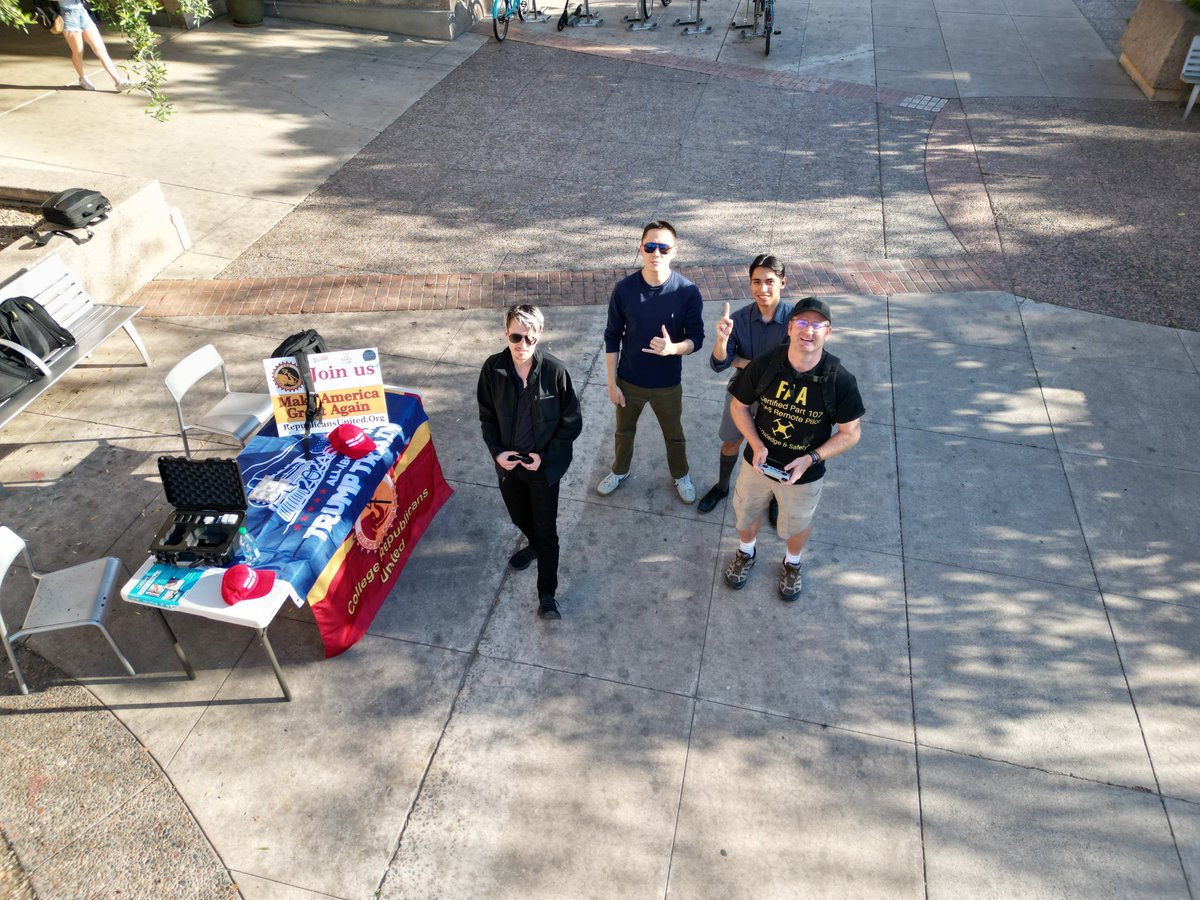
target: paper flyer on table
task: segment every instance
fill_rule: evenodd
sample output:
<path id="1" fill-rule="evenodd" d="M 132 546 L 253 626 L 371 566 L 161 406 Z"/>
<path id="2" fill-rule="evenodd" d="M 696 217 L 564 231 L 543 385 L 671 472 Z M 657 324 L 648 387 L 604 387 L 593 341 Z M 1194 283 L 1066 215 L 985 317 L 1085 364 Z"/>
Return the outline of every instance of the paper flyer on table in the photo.
<path id="1" fill-rule="evenodd" d="M 204 572 L 203 568 L 183 568 L 155 562 L 130 591 L 130 597 L 138 601 L 168 608 L 177 606 L 185 593 L 200 579 Z"/>

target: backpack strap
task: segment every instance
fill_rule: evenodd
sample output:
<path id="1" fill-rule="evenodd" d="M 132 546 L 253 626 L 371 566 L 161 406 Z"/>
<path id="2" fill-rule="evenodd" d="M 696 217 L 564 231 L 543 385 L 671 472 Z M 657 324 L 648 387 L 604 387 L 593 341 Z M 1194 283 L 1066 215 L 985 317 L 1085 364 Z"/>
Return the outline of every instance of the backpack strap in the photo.
<path id="1" fill-rule="evenodd" d="M 837 408 L 836 381 L 841 368 L 840 361 L 837 357 L 827 352 L 827 373 L 822 378 L 823 395 L 826 412 L 832 422 L 836 422 L 835 415 Z"/>
<path id="2" fill-rule="evenodd" d="M 306 459 L 310 457 L 310 439 L 312 426 L 323 418 L 323 409 L 318 401 L 318 397 L 307 352 L 300 351 L 295 354 L 302 381 L 304 385 L 306 394 L 304 446 Z"/>
<path id="3" fill-rule="evenodd" d="M 787 344 L 772 351 L 772 360 L 766 367 L 762 376 L 755 384 L 755 395 L 760 398 L 771 387 L 771 383 L 781 371 L 799 381 L 821 385 L 825 410 L 832 420 L 837 407 L 836 396 L 836 379 L 841 369 L 840 360 L 826 350 L 826 373 L 822 375 L 814 375 L 810 373 L 797 373 L 787 362 Z"/>
<path id="4" fill-rule="evenodd" d="M 761 397 L 769 389 L 774 378 L 786 365 L 789 372 L 792 370 L 787 365 L 787 345 L 785 344 L 771 351 L 771 361 L 766 367 L 763 374 L 753 387 L 756 398 Z"/>
<path id="5" fill-rule="evenodd" d="M 85 244 L 93 238 L 94 234 L 89 224 L 82 227 L 87 236 L 82 238 L 70 231 L 56 228 L 43 232 L 37 230 L 40 225 L 49 224 L 44 218 L 42 222 L 30 228 L 28 233 L 34 240 L 34 246 L 39 247 L 46 246 L 56 235 L 71 239 L 77 245 Z M 107 216 L 103 216 L 93 221 L 101 221 Z"/>

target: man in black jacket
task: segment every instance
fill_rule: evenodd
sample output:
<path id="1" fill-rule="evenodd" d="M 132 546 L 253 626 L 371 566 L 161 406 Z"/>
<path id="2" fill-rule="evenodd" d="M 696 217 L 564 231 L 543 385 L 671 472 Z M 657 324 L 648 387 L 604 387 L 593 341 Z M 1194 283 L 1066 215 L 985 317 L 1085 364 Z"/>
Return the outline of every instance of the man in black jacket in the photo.
<path id="1" fill-rule="evenodd" d="M 501 493 L 513 523 L 523 532 L 529 544 L 512 555 L 508 563 L 515 571 L 527 568 L 534 560 L 538 561 L 538 615 L 545 619 L 561 619 L 556 599 L 559 546 L 557 527 L 559 484 L 572 459 L 572 444 L 582 431 L 581 409 L 568 370 L 559 359 L 537 348 L 545 321 L 538 307 L 523 304 L 511 307 L 505 313 L 505 334 L 509 348 L 493 355 L 482 365 L 477 392 L 483 439 L 496 464 Z"/>

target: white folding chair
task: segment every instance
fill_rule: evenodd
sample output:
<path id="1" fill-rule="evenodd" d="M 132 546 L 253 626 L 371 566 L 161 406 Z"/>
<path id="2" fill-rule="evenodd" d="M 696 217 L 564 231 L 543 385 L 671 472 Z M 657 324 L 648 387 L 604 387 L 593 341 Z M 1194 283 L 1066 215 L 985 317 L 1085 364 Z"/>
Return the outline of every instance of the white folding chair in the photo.
<path id="1" fill-rule="evenodd" d="M 0 526 L 0 587 L 18 555 L 22 553 L 35 584 L 35 591 L 21 629 L 9 635 L 1 613 L 0 618 L 0 637 L 22 694 L 29 693 L 13 649 L 13 644 L 33 634 L 87 625 L 97 626 L 129 674 L 134 675 L 135 671 L 115 642 L 104 623 L 110 601 L 118 597 L 123 565 L 119 558 L 109 557 L 80 564 L 52 573 L 41 573 L 35 567 L 25 541 L 6 526 Z"/>
<path id="2" fill-rule="evenodd" d="M 1183 117 L 1185 121 L 1193 108 L 1200 90 L 1200 35 L 1193 38 L 1181 72 L 1181 80 L 1193 86 Z"/>
<path id="3" fill-rule="evenodd" d="M 195 351 L 175 365 L 165 380 L 166 386 L 175 401 L 185 454 L 190 459 L 189 431 L 206 431 L 234 438 L 244 447 L 248 438 L 273 416 L 271 396 L 264 393 L 241 393 L 231 391 L 227 371 L 223 360 L 213 345 L 209 344 Z M 183 397 L 200 379 L 219 368 L 224 380 L 225 396 L 200 418 L 190 424 L 186 421 L 183 409 Z"/>

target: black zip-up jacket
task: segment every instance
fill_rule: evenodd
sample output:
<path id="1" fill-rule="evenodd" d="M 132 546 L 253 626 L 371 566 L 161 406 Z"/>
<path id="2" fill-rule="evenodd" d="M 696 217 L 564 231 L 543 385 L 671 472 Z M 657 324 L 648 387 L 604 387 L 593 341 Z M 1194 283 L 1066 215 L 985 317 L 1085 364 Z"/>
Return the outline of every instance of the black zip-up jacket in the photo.
<path id="1" fill-rule="evenodd" d="M 543 458 L 539 470 L 550 484 L 556 484 L 567 471 L 572 459 L 572 444 L 582 431 L 581 408 L 568 370 L 559 359 L 538 349 L 528 378 L 531 389 L 535 390 L 533 416 L 535 451 Z M 483 439 L 493 459 L 506 450 L 512 450 L 516 415 L 517 393 L 510 352 L 506 349 L 488 358 L 482 367 L 478 384 L 477 395 Z"/>

